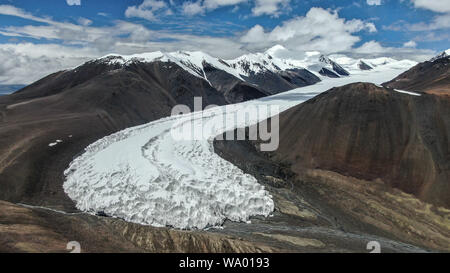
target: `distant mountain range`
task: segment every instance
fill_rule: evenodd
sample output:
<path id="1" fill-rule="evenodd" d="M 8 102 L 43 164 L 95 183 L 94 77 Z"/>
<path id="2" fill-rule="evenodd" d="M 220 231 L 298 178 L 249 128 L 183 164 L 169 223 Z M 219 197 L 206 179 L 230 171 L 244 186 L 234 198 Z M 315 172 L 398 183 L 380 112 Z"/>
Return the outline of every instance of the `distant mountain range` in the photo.
<path id="1" fill-rule="evenodd" d="M 247 54 L 231 60 L 225 60 L 213 57 L 205 53 L 197 51 L 193 52 L 181 51 L 168 53 L 158 52 L 130 55 L 111 54 L 90 62 L 125 68 L 133 65 L 147 63 L 160 62 L 178 66 L 193 75 L 206 81 L 223 95 L 228 103 L 234 103 L 277 93 L 317 83 L 324 77 L 336 78 L 349 76 L 354 73 L 396 63 L 409 67 L 417 63 L 407 60 L 399 61 L 389 58 L 361 59 L 354 59 L 340 55 L 336 55 L 339 61 L 333 60 L 329 57 L 316 52 L 307 52 L 302 56 L 292 58 L 280 57 L 288 55 L 293 56 L 294 54 L 278 44 L 262 53 L 255 53 Z"/>

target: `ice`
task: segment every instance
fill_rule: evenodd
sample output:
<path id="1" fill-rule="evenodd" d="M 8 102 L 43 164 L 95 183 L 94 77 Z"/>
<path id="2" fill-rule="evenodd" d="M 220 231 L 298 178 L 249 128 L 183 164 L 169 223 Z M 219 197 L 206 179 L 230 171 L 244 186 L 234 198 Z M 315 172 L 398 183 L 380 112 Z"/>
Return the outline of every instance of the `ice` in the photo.
<path id="1" fill-rule="evenodd" d="M 314 85 L 296 89 L 273 96 L 188 114 L 169 117 L 124 130 L 103 138 L 88 146 L 83 154 L 73 160 L 65 173 L 64 190 L 75 203 L 78 209 L 91 213 L 103 212 L 110 216 L 145 225 L 166 226 L 183 229 L 202 229 L 219 226 L 226 220 L 248 222 L 253 215 L 269 216 L 274 211 L 274 203 L 270 194 L 256 179 L 214 153 L 212 138 L 229 130 L 254 124 L 269 117 L 263 115 L 251 116 L 248 120 L 238 121 L 234 119 L 235 113 L 255 105 L 263 107 L 278 106 L 280 112 L 288 109 L 331 88 L 355 82 L 370 82 L 380 84 L 393 78 L 409 68 L 405 63 L 393 62 L 377 67 L 370 71 L 355 71 L 351 76 L 336 79 L 326 78 Z M 214 125 L 208 130 L 204 130 L 204 139 L 196 140 L 175 140 L 170 129 L 177 128 L 185 124 L 192 125 L 194 129 L 201 130 L 205 124 Z M 197 65 L 202 57 L 192 53 L 192 63 Z M 223 123 L 224 118 L 228 123 Z"/>

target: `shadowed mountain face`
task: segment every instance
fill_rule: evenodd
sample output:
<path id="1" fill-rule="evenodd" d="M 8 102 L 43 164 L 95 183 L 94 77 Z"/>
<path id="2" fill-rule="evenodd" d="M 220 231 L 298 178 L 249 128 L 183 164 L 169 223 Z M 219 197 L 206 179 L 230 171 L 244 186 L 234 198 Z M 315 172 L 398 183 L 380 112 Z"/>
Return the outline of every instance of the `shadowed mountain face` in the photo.
<path id="1" fill-rule="evenodd" d="M 418 64 L 409 70 L 403 73 L 391 81 L 385 83 L 382 85 L 394 88 L 409 91 L 416 91 L 440 95 L 450 95 L 450 57 L 446 57 L 438 58 L 433 61 L 429 61 Z"/>
<path id="2" fill-rule="evenodd" d="M 260 88 L 258 86 L 247 83 L 222 70 L 218 69 L 211 65 L 203 61 L 203 70 L 208 80 L 212 86 L 222 93 L 225 98 L 227 102 L 240 102 L 253 99 L 260 98 L 265 96 L 270 95 L 270 92 Z"/>
<path id="3" fill-rule="evenodd" d="M 372 70 L 373 68 L 361 60 L 358 64 L 358 67 L 362 70 Z"/>
<path id="4" fill-rule="evenodd" d="M 9 201 L 43 205 L 54 204 L 60 207 L 72 208 L 73 202 L 65 195 L 61 186 L 63 181 L 63 171 L 77 154 L 83 151 L 86 146 L 104 136 L 128 127 L 145 123 L 170 115 L 173 105 L 184 104 L 193 109 L 193 96 L 202 96 L 204 106 L 211 104 L 224 105 L 226 101 L 221 93 L 212 87 L 204 80 L 189 73 L 177 66 L 166 62 L 134 63 L 124 67 L 93 61 L 74 70 L 55 73 L 11 95 L 0 97 L 0 199 Z"/>
<path id="5" fill-rule="evenodd" d="M 450 97 L 424 94 L 420 96 L 406 94 L 367 83 L 355 83 L 330 90 L 280 114 L 279 119 L 279 148 L 273 152 L 261 152 L 257 141 L 237 141 L 215 140 L 214 145 L 216 153 L 253 176 L 273 194 L 276 205 L 282 213 L 283 200 L 276 197 L 281 193 L 290 193 L 286 200 L 292 201 L 294 196 L 304 201 L 323 219 L 330 222 L 341 231 L 378 235 L 396 240 L 447 251 L 450 241 L 450 209 Z M 291 222 L 283 222 L 285 228 L 290 228 Z"/>
<path id="6" fill-rule="evenodd" d="M 290 69 L 282 71 L 282 70 L 277 72 L 267 71 L 255 74 L 256 73 L 252 73 L 247 77 L 243 78 L 248 82 L 270 94 L 275 94 L 293 89 L 310 85 L 314 84 L 320 81 L 320 79 L 312 73 L 305 69 Z"/>
<path id="7" fill-rule="evenodd" d="M 276 157 L 289 163 L 296 172 L 305 169 L 323 169 L 366 180 L 380 179 L 389 185 L 415 195 L 428 202 L 450 208 L 450 98 L 429 95 L 415 96 L 400 93 L 370 84 L 359 83 L 332 89 L 308 101 L 285 112 L 280 115 L 280 147 L 275 153 Z"/>
<path id="8" fill-rule="evenodd" d="M 323 55 L 322 54 L 319 58 L 319 62 L 326 64 L 330 66 L 329 68 L 323 68 L 319 73 L 325 76 L 332 77 L 349 76 L 350 74 L 349 72 L 345 70 L 345 69 L 335 62 L 327 57 Z"/>

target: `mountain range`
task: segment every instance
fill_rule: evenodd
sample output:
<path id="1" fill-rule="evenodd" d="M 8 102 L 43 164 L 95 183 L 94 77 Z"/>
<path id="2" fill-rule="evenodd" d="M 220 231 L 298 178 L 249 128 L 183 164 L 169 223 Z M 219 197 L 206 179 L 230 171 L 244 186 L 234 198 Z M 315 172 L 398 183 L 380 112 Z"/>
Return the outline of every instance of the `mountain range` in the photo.
<path id="1" fill-rule="evenodd" d="M 112 54 L 90 61 L 75 68 L 54 73 L 12 94 L 0 97 L 0 201 L 0 223 L 18 225 L 17 230 L 9 230 L 0 225 L 0 234 L 8 234 L 10 240 L 0 235 L 0 251 L 57 251 L 72 233 L 85 242 L 88 250 L 96 251 L 358 251 L 370 238 L 386 238 L 386 248 L 393 252 L 417 250 L 448 250 L 449 143 L 448 58 L 444 55 L 420 64 L 407 60 L 398 61 L 390 58 L 356 59 L 341 55 L 324 56 L 318 52 L 308 52 L 298 57 L 284 57 L 292 54 L 280 46 L 276 46 L 263 53 L 248 54 L 232 60 L 222 60 L 201 52 L 157 52 L 127 56 Z M 123 129 L 168 117 L 176 104 L 184 104 L 193 109 L 193 96 L 201 96 L 204 104 L 224 105 L 256 99 L 300 87 L 318 85 L 329 80 L 343 79 L 362 74 L 376 74 L 393 67 L 408 71 L 382 86 L 365 83 L 357 83 L 334 88 L 280 114 L 280 149 L 270 154 L 254 151 L 254 142 L 215 142 L 216 152 L 265 185 L 274 197 L 275 209 L 273 217 L 252 219 L 252 225 L 225 222 L 224 231 L 180 231 L 139 225 L 112 218 L 101 212 L 97 216 L 82 214 L 63 190 L 64 170 L 94 142 Z"/>

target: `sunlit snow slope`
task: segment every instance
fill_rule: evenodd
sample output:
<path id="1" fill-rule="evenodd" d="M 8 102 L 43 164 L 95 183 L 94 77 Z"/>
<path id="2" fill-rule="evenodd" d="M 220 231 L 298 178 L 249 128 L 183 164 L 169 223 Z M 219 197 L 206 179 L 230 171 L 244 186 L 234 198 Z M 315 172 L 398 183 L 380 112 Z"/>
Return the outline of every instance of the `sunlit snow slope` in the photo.
<path id="1" fill-rule="evenodd" d="M 274 210 L 274 204 L 270 195 L 252 176 L 245 174 L 239 169 L 214 153 L 212 138 L 228 130 L 249 125 L 265 119 L 269 115 L 252 116 L 250 120 L 239 122 L 234 121 L 236 111 L 241 111 L 250 106 L 258 105 L 262 106 L 279 105 L 279 111 L 283 111 L 333 87 L 361 81 L 380 84 L 393 78 L 410 67 L 410 63 L 393 62 L 369 71 L 354 71 L 350 77 L 338 78 L 334 79 L 323 77 L 320 83 L 261 99 L 184 115 L 169 117 L 140 126 L 127 129 L 101 139 L 87 147 L 84 153 L 73 161 L 65 172 L 66 178 L 64 189 L 80 210 L 92 213 L 103 212 L 110 216 L 123 218 L 128 221 L 156 226 L 170 226 L 178 228 L 203 228 L 220 225 L 227 219 L 234 221 L 248 221 L 251 216 L 260 215 L 267 216 Z M 171 129 L 186 125 L 191 124 L 195 130 L 202 130 L 208 140 L 189 140 L 177 141 L 172 138 Z M 214 125 L 208 130 L 203 129 L 205 124 Z"/>

